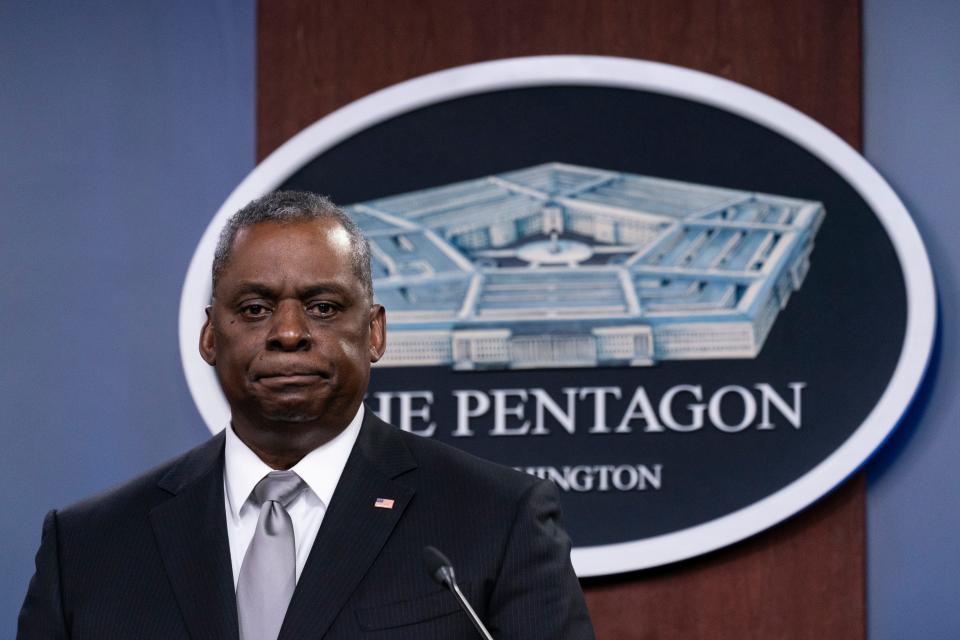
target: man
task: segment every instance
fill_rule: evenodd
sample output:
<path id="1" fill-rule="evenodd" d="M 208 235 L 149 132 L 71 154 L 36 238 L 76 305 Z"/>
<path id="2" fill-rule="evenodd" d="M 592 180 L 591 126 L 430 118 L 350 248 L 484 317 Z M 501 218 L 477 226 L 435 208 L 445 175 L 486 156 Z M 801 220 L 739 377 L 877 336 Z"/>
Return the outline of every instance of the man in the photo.
<path id="1" fill-rule="evenodd" d="M 213 264 L 213 294 L 200 340 L 200 354 L 215 369 L 233 415 L 226 431 L 181 457 L 111 492 L 47 515 L 33 577 L 20 615 L 18 638 L 259 639 L 341 638 L 440 639 L 475 637 L 475 631 L 451 594 L 434 582 L 423 565 L 422 550 L 426 544 L 441 548 L 453 562 L 462 589 L 496 639 L 577 639 L 594 637 L 579 586 L 569 562 L 569 541 L 559 524 L 558 494 L 552 484 L 494 465 L 383 423 L 362 405 L 372 364 L 382 356 L 386 345 L 384 308 L 373 302 L 368 246 L 354 223 L 327 200 L 308 193 L 278 192 L 253 202 L 233 216 L 222 233 Z"/>

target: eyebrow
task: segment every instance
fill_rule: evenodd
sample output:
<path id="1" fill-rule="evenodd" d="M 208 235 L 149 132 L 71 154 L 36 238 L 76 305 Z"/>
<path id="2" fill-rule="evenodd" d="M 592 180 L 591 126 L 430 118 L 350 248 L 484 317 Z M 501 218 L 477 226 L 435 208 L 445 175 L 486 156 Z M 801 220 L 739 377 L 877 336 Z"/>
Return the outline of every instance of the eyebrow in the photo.
<path id="1" fill-rule="evenodd" d="M 301 298 L 307 298 L 319 295 L 327 294 L 350 295 L 351 289 L 334 282 L 320 283 L 308 286 L 302 289 L 298 290 L 297 295 Z M 276 289 L 265 283 L 253 281 L 246 281 L 238 283 L 231 293 L 231 297 L 234 297 L 247 294 L 255 294 L 268 298 L 276 297 Z"/>
<path id="2" fill-rule="evenodd" d="M 330 283 L 324 283 L 313 285 L 299 291 L 299 297 L 306 298 L 324 294 L 334 294 L 348 296 L 353 292 L 350 288 L 332 282 Z"/>
<path id="3" fill-rule="evenodd" d="M 272 297 L 275 293 L 273 288 L 263 283 L 255 282 L 240 282 L 230 293 L 233 297 L 253 293 L 265 297 Z"/>

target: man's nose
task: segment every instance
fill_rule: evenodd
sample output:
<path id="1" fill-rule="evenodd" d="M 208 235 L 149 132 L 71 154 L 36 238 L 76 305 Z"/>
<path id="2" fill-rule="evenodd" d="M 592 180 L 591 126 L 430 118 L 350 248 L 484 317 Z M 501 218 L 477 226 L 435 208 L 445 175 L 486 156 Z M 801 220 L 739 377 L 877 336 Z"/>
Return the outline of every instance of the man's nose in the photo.
<path id="1" fill-rule="evenodd" d="M 284 301 L 277 307 L 272 316 L 271 330 L 267 338 L 267 347 L 272 350 L 293 351 L 309 350 L 312 343 L 306 312 L 297 301 Z"/>

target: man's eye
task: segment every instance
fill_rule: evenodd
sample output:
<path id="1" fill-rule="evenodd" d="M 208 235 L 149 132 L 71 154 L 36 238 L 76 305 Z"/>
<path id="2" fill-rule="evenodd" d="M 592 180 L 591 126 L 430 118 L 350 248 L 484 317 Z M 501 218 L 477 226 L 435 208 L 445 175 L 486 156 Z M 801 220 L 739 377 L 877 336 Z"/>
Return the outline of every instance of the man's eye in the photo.
<path id="1" fill-rule="evenodd" d="M 241 311 L 244 315 L 252 317 L 257 317 L 265 315 L 267 313 L 267 309 L 264 305 L 258 304 L 250 304 L 242 307 Z"/>
<path id="2" fill-rule="evenodd" d="M 310 313 L 324 317 L 328 317 L 334 314 L 337 310 L 336 306 L 331 303 L 325 302 L 317 302 L 309 305 L 308 310 Z"/>

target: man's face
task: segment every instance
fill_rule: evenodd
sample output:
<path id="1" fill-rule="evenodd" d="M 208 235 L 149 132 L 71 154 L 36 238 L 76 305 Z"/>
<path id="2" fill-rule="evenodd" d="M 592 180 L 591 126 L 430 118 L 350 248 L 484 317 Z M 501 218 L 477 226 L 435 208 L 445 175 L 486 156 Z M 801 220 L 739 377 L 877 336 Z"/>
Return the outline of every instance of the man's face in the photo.
<path id="1" fill-rule="evenodd" d="M 262 223 L 241 229 L 235 237 L 231 258 L 219 276 L 208 318 L 202 330 L 200 348 L 203 358 L 214 367 L 232 411 L 235 428 L 239 419 L 249 426 L 274 429 L 286 423 L 313 423 L 336 434 L 351 420 L 367 389 L 371 363 L 379 360 L 385 347 L 385 319 L 382 307 L 372 304 L 353 268 L 351 239 L 343 228 L 332 220 L 312 220 L 290 223 Z"/>

